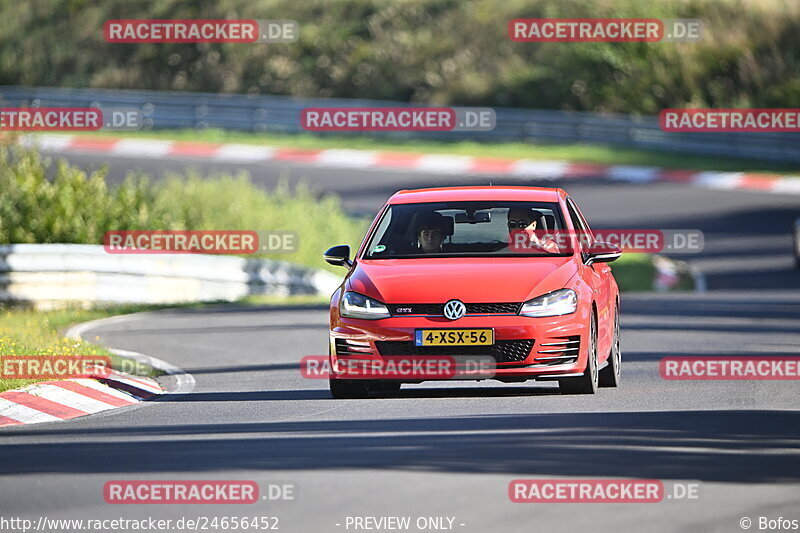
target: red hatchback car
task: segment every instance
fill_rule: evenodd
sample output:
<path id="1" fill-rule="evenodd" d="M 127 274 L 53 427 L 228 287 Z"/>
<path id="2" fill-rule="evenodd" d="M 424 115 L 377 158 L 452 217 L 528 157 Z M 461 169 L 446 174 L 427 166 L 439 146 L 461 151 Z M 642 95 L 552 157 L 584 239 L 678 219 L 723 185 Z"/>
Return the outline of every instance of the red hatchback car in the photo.
<path id="1" fill-rule="evenodd" d="M 330 391 L 335 398 L 366 397 L 370 390 L 395 391 L 404 383 L 416 383 L 430 379 L 487 379 L 487 374 L 414 375 L 410 378 L 358 379 L 344 369 L 354 360 L 384 363 L 395 357 L 421 361 L 445 357 L 458 361 L 467 356 L 492 362 L 491 378 L 509 383 L 530 380 L 558 380 L 561 392 L 594 394 L 599 386 L 618 386 L 622 361 L 619 343 L 619 290 L 608 263 L 620 257 L 620 249 L 612 245 L 582 240 L 568 247 L 537 237 L 543 231 L 591 235 L 591 230 L 574 201 L 562 189 L 523 187 L 478 186 L 405 190 L 394 194 L 381 209 L 352 260 L 348 246 L 335 246 L 323 254 L 326 262 L 350 269 L 332 297 L 330 307 Z M 522 239 L 527 246 L 513 246 Z"/>

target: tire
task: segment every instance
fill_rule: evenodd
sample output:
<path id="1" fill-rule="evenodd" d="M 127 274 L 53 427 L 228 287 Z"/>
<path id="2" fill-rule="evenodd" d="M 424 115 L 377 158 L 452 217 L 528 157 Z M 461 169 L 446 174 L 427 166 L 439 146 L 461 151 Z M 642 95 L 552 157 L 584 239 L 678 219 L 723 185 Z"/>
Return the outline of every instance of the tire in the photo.
<path id="1" fill-rule="evenodd" d="M 596 393 L 598 386 L 597 339 L 597 320 L 594 311 L 591 317 L 590 324 L 588 353 L 586 370 L 582 376 L 578 377 L 559 379 L 559 389 L 562 394 L 592 394 Z"/>
<path id="2" fill-rule="evenodd" d="M 336 399 L 356 399 L 368 397 L 369 387 L 367 380 L 351 380 L 329 379 L 329 384 L 331 395 Z"/>
<path id="3" fill-rule="evenodd" d="M 622 357 L 620 345 L 619 309 L 617 305 L 615 309 L 613 338 L 608 360 L 608 365 L 599 372 L 599 378 L 598 382 L 600 387 L 618 387 L 621 379 L 621 357 Z"/>
<path id="4" fill-rule="evenodd" d="M 796 269 L 800 270 L 800 217 L 794 222 L 794 245 L 795 265 Z"/>

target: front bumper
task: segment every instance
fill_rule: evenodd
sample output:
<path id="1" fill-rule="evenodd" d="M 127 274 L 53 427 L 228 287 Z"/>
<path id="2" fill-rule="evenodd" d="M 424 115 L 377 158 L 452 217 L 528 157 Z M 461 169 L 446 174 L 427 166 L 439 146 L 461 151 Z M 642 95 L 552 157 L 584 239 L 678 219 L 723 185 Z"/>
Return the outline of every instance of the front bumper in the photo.
<path id="1" fill-rule="evenodd" d="M 332 378 L 344 378 L 339 369 L 356 360 L 383 362 L 399 357 L 415 360 L 426 360 L 437 357 L 452 357 L 458 366 L 463 361 L 478 358 L 491 361 L 494 367 L 491 373 L 482 373 L 477 377 L 467 374 L 450 375 L 446 377 L 428 376 L 408 380 L 414 382 L 441 379 L 497 379 L 503 381 L 520 381 L 528 379 L 552 379 L 580 375 L 585 371 L 587 356 L 589 314 L 579 309 L 575 313 L 556 317 L 534 318 L 512 315 L 466 316 L 455 321 L 440 317 L 394 317 L 377 320 L 367 320 L 340 318 L 330 331 L 330 346 Z M 490 328 L 494 330 L 495 343 L 490 346 L 477 346 L 417 347 L 414 342 L 416 329 L 451 329 Z"/>

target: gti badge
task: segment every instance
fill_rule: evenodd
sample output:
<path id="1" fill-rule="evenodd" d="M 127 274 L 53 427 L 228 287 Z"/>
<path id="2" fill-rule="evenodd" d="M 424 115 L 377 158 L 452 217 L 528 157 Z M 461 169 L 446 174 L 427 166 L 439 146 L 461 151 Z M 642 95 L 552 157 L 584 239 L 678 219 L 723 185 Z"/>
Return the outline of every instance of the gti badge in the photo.
<path id="1" fill-rule="evenodd" d="M 456 299 L 454 299 L 447 302 L 444 307 L 444 316 L 451 320 L 456 320 L 462 317 L 466 314 L 466 307 L 464 303 Z"/>

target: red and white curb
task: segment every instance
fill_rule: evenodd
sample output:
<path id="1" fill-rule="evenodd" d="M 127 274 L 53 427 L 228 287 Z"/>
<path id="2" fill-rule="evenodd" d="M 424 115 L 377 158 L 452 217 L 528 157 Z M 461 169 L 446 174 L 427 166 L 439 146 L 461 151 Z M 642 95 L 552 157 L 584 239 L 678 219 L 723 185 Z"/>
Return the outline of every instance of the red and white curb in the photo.
<path id="1" fill-rule="evenodd" d="M 174 386 L 167 390 L 154 379 L 113 371 L 91 378 L 83 378 L 35 383 L 20 389 L 0 392 L 0 427 L 60 421 L 137 404 L 167 394 L 186 394 L 193 390 L 195 382 L 193 377 L 179 368 L 159 359 L 139 353 L 124 350 L 110 349 L 112 353 L 133 359 L 163 371 L 174 379 Z M 67 337 L 79 340 L 84 332 L 99 325 L 128 320 L 143 313 L 97 320 L 73 326 L 66 333 Z"/>
<path id="2" fill-rule="evenodd" d="M 144 157 L 152 159 L 195 159 L 221 162 L 249 164 L 275 161 L 303 163 L 321 167 L 338 168 L 397 170 L 446 175 L 485 175 L 544 180 L 581 179 L 596 179 L 635 183 L 676 183 L 725 190 L 749 190 L 785 194 L 800 194 L 800 176 L 735 172 L 679 170 L 648 166 L 611 165 L 518 159 L 340 149 L 315 150 L 284 147 L 143 139 L 108 138 L 46 134 L 34 136 L 27 135 L 20 138 L 23 145 L 37 145 L 45 150 L 54 152 L 101 153 L 126 157 Z"/>
<path id="3" fill-rule="evenodd" d="M 0 426 L 16 425 L 65 420 L 135 404 L 162 394 L 164 390 L 155 380 L 133 376 L 113 371 L 102 377 L 87 378 L 40 382 L 19 389 L 0 393 Z"/>

